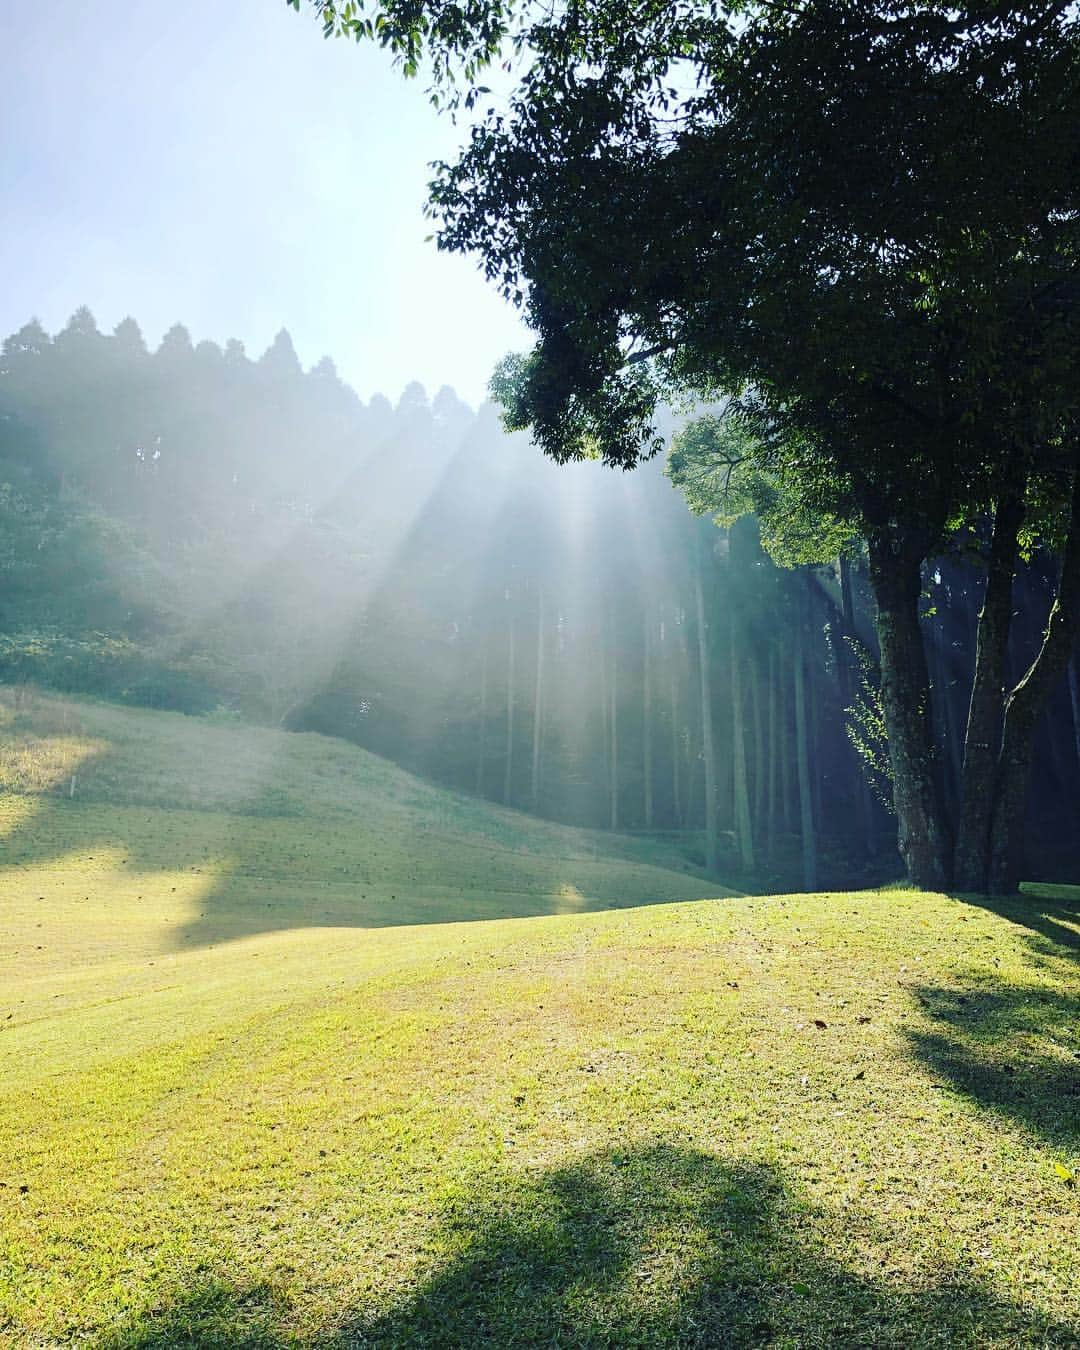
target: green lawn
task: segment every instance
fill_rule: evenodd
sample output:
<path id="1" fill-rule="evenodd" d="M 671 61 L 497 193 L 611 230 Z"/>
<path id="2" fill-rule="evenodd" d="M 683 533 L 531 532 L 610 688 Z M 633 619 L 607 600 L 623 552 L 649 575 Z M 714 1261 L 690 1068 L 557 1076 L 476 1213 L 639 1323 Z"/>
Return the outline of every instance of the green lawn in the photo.
<path id="1" fill-rule="evenodd" d="M 1080 893 L 1063 888 L 992 906 L 908 891 L 697 900 L 712 890 L 671 856 L 652 866 L 645 846 L 542 824 L 439 791 L 340 743 L 81 704 L 7 700 L 0 710 L 3 858 L 0 880 L 0 1342 L 16 1345 L 993 1346 L 1080 1344 L 1080 1032 Z"/>

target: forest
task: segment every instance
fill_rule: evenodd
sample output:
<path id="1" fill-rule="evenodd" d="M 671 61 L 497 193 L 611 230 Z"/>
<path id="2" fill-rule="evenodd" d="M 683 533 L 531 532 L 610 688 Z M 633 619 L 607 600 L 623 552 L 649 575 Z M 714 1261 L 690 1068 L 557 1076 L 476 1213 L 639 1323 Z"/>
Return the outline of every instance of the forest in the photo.
<path id="1" fill-rule="evenodd" d="M 1068 0 L 243 0 L 123 5 L 0 6 L 0 263 L 0 718 L 0 1346 L 37 1350 L 1078 1350 L 1080 1334 L 1080 5 Z"/>
<path id="2" fill-rule="evenodd" d="M 537 454 L 524 433 L 506 433 L 492 404 L 473 411 L 447 387 L 430 397 L 414 383 L 398 399 L 361 401 L 327 358 L 304 371 L 285 331 L 255 360 L 237 343 L 195 342 L 179 324 L 150 352 L 133 318 L 104 335 L 84 308 L 52 337 L 33 321 L 5 340 L 0 375 L 0 678 L 140 705 L 343 737 L 455 789 L 561 821 L 663 839 L 713 875 L 759 891 L 882 883 L 899 873 L 875 619 L 865 550 L 843 542 L 831 564 L 774 563 L 751 515 L 729 522 L 676 452 L 626 474 L 589 461 L 559 467 Z M 942 789 L 954 803 L 959 795 L 989 523 L 959 533 L 923 567 L 920 621 L 927 645 Z M 1026 833 L 1029 866 L 1042 881 L 1067 880 L 1080 866 L 1080 688 L 1075 657 L 1040 718 Z M 1057 558 L 1036 545 L 1016 574 L 1006 676 L 1015 683 L 1038 651 L 1057 583 Z M 664 412 L 668 438 L 687 417 Z"/>

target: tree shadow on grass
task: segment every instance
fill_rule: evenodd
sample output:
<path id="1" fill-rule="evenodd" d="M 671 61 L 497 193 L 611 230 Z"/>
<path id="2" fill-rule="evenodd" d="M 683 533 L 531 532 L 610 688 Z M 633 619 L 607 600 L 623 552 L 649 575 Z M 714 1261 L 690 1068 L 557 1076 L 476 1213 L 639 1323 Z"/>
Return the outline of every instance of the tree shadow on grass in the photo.
<path id="1" fill-rule="evenodd" d="M 203 1274 L 166 1305 L 146 1311 L 102 1343 L 113 1350 L 179 1346 L 314 1347 L 492 1347 L 666 1347 L 1075 1345 L 1078 1331 L 1001 1297 L 966 1272 L 934 1270 L 912 1283 L 871 1278 L 843 1265 L 824 1245 L 821 1224 L 830 1223 L 829 1240 L 844 1250 L 844 1223 L 815 1209 L 764 1162 L 727 1162 L 699 1151 L 663 1144 L 635 1149 L 609 1149 L 543 1174 L 507 1174 L 448 1205 L 430 1245 L 427 1271 L 406 1294 L 376 1310 L 360 1309 L 329 1327 L 305 1325 L 304 1312 L 268 1286 L 238 1286 Z"/>
<path id="2" fill-rule="evenodd" d="M 1071 1150 L 1080 1140 L 1080 999 L 1035 985 L 954 989 L 927 985 L 914 991 L 937 1029 L 908 1032 L 914 1053 L 932 1072 L 946 1080 L 977 1104 L 1005 1116 L 1062 1149 Z"/>
<path id="3" fill-rule="evenodd" d="M 1029 930 L 1031 947 L 1041 954 L 1059 956 L 1069 953 L 1080 953 L 1080 886 L 1061 886 L 1027 883 L 1019 896 L 999 897 L 965 894 L 954 897 L 965 903 L 976 906 Z"/>
<path id="4" fill-rule="evenodd" d="M 1065 992 L 1037 981 L 1022 984 L 998 982 L 981 975 L 958 987 L 922 986 L 912 990 L 933 1028 L 907 1032 L 914 1054 L 932 1071 L 979 1105 L 1025 1127 L 1053 1145 L 1070 1151 L 1080 1139 L 1080 965 L 1075 957 L 1080 946 L 1080 887 L 1030 885 L 1017 897 L 955 896 L 965 904 L 978 906 L 1026 930 L 1025 937 L 1036 965 L 1077 992 Z"/>

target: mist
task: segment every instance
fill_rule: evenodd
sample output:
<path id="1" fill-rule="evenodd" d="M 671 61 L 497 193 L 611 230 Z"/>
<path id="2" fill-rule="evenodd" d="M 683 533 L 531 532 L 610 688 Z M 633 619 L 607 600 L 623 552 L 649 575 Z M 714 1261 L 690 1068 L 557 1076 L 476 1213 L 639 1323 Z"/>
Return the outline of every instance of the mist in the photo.
<path id="1" fill-rule="evenodd" d="M 396 400 L 359 398 L 327 358 L 305 370 L 286 331 L 253 360 L 236 339 L 219 348 L 174 325 L 153 352 L 131 318 L 106 335 L 84 308 L 54 337 L 32 323 L 6 340 L 0 388 L 10 489 L 3 505 L 13 554 L 1 610 L 5 634 L 0 676 L 196 715 L 216 712 L 288 730 L 342 737 L 452 788 L 561 822 L 662 839 L 716 878 L 774 889 L 887 880 L 896 865 L 870 598 L 857 565 L 785 571 L 768 560 L 749 519 L 727 532 L 692 516 L 658 460 L 627 476 L 590 462 L 558 467 L 537 454 L 524 435 L 507 435 L 493 406 L 470 407 L 445 385 L 431 396 L 415 381 Z M 977 589 L 964 565 L 944 559 L 928 578 L 935 612 L 928 623 L 949 791 L 957 789 Z M 1077 787 L 1076 761 L 1051 753 L 1049 736 L 1030 816 L 1045 866 L 1070 867 L 1064 812 Z M 1051 577 L 1036 560 L 1022 577 L 1029 604 L 1015 659 L 1036 647 Z"/>

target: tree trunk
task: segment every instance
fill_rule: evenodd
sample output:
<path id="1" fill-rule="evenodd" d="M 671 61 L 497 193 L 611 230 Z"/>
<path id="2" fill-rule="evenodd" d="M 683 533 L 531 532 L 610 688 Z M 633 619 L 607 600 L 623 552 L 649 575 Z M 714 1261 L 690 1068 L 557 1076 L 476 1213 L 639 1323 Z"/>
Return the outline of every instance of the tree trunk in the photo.
<path id="1" fill-rule="evenodd" d="M 804 890 L 813 892 L 817 887 L 817 849 L 814 822 L 812 789 L 809 765 L 807 722 L 805 702 L 805 679 L 803 645 L 802 619 L 799 615 L 796 624 L 793 677 L 796 733 L 796 751 Z"/>
<path id="2" fill-rule="evenodd" d="M 984 892 L 988 882 L 991 825 L 996 768 L 1000 748 L 1005 694 L 1005 674 L 1011 616 L 1013 579 L 1018 551 L 1017 537 L 1023 516 L 1023 495 L 1016 491 L 1001 497 L 995 517 L 983 602 L 978 619 L 973 685 L 969 704 L 961 775 L 960 814 L 954 864 L 954 883 L 960 891 Z"/>
<path id="3" fill-rule="evenodd" d="M 1041 647 L 1031 667 L 1010 694 L 1006 706 L 991 825 L 989 882 L 993 894 L 1012 894 L 1018 887 L 1023 856 L 1023 839 L 1037 719 L 1053 689 L 1066 670 L 1080 624 L 1080 467 L 1074 471 L 1069 526 L 1063 556 L 1057 595 L 1052 606 Z"/>
<path id="4" fill-rule="evenodd" d="M 779 732 L 780 767 L 782 816 L 785 833 L 789 835 L 792 831 L 792 766 L 788 684 L 786 678 L 778 678 L 777 684 Z"/>
<path id="5" fill-rule="evenodd" d="M 538 598 L 538 618 L 533 733 L 530 795 L 533 812 L 537 810 L 539 801 L 541 760 L 544 680 L 544 596 L 541 588 Z"/>
<path id="6" fill-rule="evenodd" d="M 745 746 L 745 736 L 740 655 L 737 644 L 734 608 L 729 605 L 730 665 L 731 675 L 734 812 L 742 869 L 747 873 L 753 872 L 754 854 Z"/>
<path id="7" fill-rule="evenodd" d="M 766 795 L 765 744 L 765 732 L 763 706 L 763 680 L 760 663 L 751 661 L 749 666 L 750 672 L 749 692 L 751 717 L 753 733 L 752 742 L 753 747 L 752 770 L 750 780 L 753 786 L 753 804 L 752 819 L 755 835 L 760 840 L 764 827 Z"/>
<path id="8" fill-rule="evenodd" d="M 506 750 L 504 770 L 503 801 L 507 806 L 511 804 L 513 765 L 514 737 L 515 687 L 515 629 L 513 612 L 510 617 L 507 678 L 506 727 Z"/>
<path id="9" fill-rule="evenodd" d="M 486 639 L 482 654 L 480 688 L 480 720 L 476 774 L 476 794 L 482 796 L 484 792 L 486 748 L 487 713 L 487 677 L 488 657 Z"/>
<path id="10" fill-rule="evenodd" d="M 877 604 L 877 626 L 881 655 L 881 689 L 893 783 L 893 800 L 899 828 L 898 847 L 912 882 L 922 888 L 936 890 L 947 888 L 950 878 L 951 846 L 935 769 L 928 669 L 918 614 L 923 549 L 884 527 L 873 532 L 868 540 L 871 583 Z"/>
<path id="11" fill-rule="evenodd" d="M 618 756 L 617 684 L 617 646 L 613 640 L 611 656 L 610 697 L 610 744 L 611 748 L 610 765 L 610 827 L 613 832 L 619 829 Z"/>
<path id="12" fill-rule="evenodd" d="M 699 556 L 695 573 L 695 598 L 696 604 L 703 749 L 705 780 L 705 814 L 706 870 L 715 876 L 718 870 L 717 795 L 715 752 L 713 732 L 711 692 L 708 663 L 708 647 L 702 579 L 702 564 Z"/>
<path id="13" fill-rule="evenodd" d="M 767 855 L 770 862 L 774 859 L 776 838 L 778 772 L 777 659 L 775 650 L 770 649 L 768 668 L 768 732 L 767 747 L 768 769 L 767 829 L 766 843 Z"/>
<path id="14" fill-rule="evenodd" d="M 682 748 L 679 725 L 678 672 L 673 668 L 670 674 L 671 746 L 672 764 L 672 797 L 674 817 L 677 828 L 685 828 L 682 804 L 680 761 Z"/>
<path id="15" fill-rule="evenodd" d="M 1077 662 L 1075 652 L 1068 664 L 1068 681 L 1073 723 L 1074 743 L 1078 770 L 1080 770 L 1080 678 L 1077 673 Z"/>
<path id="16" fill-rule="evenodd" d="M 607 633 L 607 625 L 605 620 L 601 620 L 598 659 L 598 668 L 600 703 L 599 707 L 600 721 L 601 762 L 603 777 L 603 795 L 608 796 L 611 775 L 610 762 L 610 722 L 608 702 Z"/>
<path id="17" fill-rule="evenodd" d="M 644 642 L 643 659 L 643 689 L 642 710 L 644 823 L 647 831 L 653 828 L 653 721 L 652 698 L 652 635 L 650 607 L 646 601 L 643 638 Z"/>

